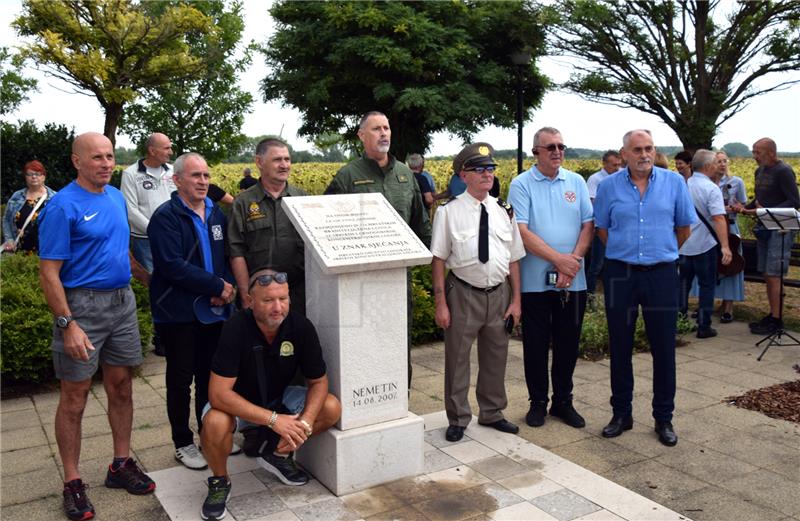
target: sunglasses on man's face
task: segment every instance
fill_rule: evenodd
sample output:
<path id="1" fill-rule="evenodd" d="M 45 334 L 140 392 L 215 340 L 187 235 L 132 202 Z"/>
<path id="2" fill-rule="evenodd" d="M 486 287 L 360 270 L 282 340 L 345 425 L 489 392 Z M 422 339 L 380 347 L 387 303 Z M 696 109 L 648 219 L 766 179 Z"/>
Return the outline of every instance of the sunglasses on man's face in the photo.
<path id="1" fill-rule="evenodd" d="M 545 149 L 550 152 L 554 152 L 557 149 L 561 151 L 564 151 L 567 147 L 567 146 L 561 143 L 557 144 L 552 144 L 545 146 L 537 146 L 534 148 L 541 148 Z"/>
<path id="2" fill-rule="evenodd" d="M 483 166 L 468 168 L 465 169 L 465 171 L 478 173 L 479 174 L 483 174 L 484 172 L 489 173 L 494 173 L 497 168 L 495 165 L 490 165 L 492 166 L 487 166 L 483 167 Z"/>
<path id="3" fill-rule="evenodd" d="M 256 277 L 250 284 L 250 290 L 256 283 L 260 286 L 267 286 L 273 282 L 273 281 L 279 284 L 284 284 L 288 282 L 288 277 L 287 273 L 283 272 L 279 272 L 274 274 L 267 274 Z"/>

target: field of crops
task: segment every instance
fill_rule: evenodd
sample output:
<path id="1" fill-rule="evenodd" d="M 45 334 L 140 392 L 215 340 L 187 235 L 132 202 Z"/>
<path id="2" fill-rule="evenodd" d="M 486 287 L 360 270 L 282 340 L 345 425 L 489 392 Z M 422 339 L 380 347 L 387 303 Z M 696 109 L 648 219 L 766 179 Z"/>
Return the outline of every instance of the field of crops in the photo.
<path id="1" fill-rule="evenodd" d="M 321 194 L 328 185 L 334 175 L 342 165 L 341 163 L 297 163 L 292 166 L 291 183 L 300 187 L 313 194 Z M 212 167 L 212 180 L 231 194 L 236 194 L 243 169 L 249 166 L 257 176 L 255 165 L 250 164 L 221 164 Z M 753 194 L 753 176 L 757 164 L 751 159 L 732 159 L 728 170 L 735 175 L 743 177 L 750 198 Z M 426 161 L 426 168 L 434 177 L 439 192 L 444 189 L 451 174 L 452 165 L 451 161 Z M 564 167 L 579 173 L 586 177 L 601 168 L 601 160 L 565 160 Z M 515 175 L 516 160 L 499 160 L 498 175 L 504 196 L 507 192 L 508 185 Z M 787 160 L 796 173 L 800 174 L 800 157 Z M 530 159 L 523 164 L 526 169 L 533 163 Z"/>

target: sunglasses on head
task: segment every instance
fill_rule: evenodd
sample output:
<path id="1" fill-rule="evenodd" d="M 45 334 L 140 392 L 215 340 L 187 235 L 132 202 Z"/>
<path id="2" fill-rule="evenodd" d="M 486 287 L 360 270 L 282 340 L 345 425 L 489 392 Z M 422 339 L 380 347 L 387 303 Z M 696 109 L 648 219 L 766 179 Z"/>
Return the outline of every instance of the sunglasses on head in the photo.
<path id="1" fill-rule="evenodd" d="M 490 173 L 494 173 L 497 168 L 497 165 L 491 165 L 489 166 L 482 166 L 467 168 L 463 169 L 466 171 L 473 172 L 480 174 L 485 173 L 483 172 Z"/>
<path id="2" fill-rule="evenodd" d="M 550 152 L 554 152 L 557 149 L 561 151 L 563 151 L 568 147 L 565 145 L 560 143 L 558 144 L 552 144 L 545 146 L 537 146 L 534 148 L 541 148 L 545 149 Z"/>
<path id="3" fill-rule="evenodd" d="M 287 273 L 283 272 L 277 272 L 279 273 L 261 275 L 253 279 L 250 285 L 250 290 L 256 283 L 260 286 L 267 286 L 273 282 L 273 281 L 279 284 L 283 284 L 287 283 L 288 279 Z"/>

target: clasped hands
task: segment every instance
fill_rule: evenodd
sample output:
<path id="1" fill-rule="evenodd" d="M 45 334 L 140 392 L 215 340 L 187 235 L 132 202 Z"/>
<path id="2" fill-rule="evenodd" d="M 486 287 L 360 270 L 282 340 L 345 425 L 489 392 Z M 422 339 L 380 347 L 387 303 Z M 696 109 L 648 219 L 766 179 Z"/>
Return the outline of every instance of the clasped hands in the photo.
<path id="1" fill-rule="evenodd" d="M 581 268 L 582 257 L 574 254 L 558 254 L 558 255 L 553 263 L 555 268 L 558 273 L 557 281 L 555 287 L 561 289 L 570 287 L 573 280 Z"/>

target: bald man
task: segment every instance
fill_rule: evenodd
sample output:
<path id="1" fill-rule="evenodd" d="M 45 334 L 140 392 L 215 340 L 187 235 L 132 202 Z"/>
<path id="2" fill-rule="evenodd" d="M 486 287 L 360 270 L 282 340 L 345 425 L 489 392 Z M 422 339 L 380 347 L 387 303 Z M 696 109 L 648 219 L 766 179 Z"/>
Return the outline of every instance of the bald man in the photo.
<path id="1" fill-rule="evenodd" d="M 794 171 L 789 165 L 778 159 L 776 142 L 769 138 L 761 138 L 753 144 L 752 154 L 758 166 L 755 173 L 755 198 L 744 207 L 740 207 L 737 211 L 755 216 L 758 208 L 800 208 L 800 199 Z M 759 321 L 749 324 L 752 334 L 771 334 L 783 327 L 780 309 L 780 292 L 781 258 L 787 259 L 783 264 L 783 274 L 787 274 L 792 243 L 796 232 L 786 232 L 782 233 L 765 229 L 758 223 L 754 230 L 757 239 L 758 269 L 764 275 L 770 312 Z"/>
<path id="2" fill-rule="evenodd" d="M 55 434 L 64 471 L 64 511 L 69 519 L 85 520 L 94 517 L 94 508 L 88 498 L 78 469 L 81 443 L 81 422 L 93 376 L 102 363 L 104 385 L 108 399 L 108 417 L 112 432 L 114 457 L 108 469 L 105 485 L 110 488 L 124 488 L 131 494 L 146 494 L 155 490 L 155 484 L 130 457 L 130 441 L 133 410 L 131 377 L 132 369 L 142 361 L 135 297 L 130 287 L 131 269 L 128 251 L 128 223 L 124 198 L 118 190 L 108 185 L 115 166 L 113 147 L 109 139 L 99 133 L 85 133 L 74 140 L 71 158 L 78 178 L 53 197 L 40 218 L 40 282 L 47 302 L 55 318 L 52 348 L 55 376 L 61 380 L 60 397 L 55 419 Z"/>

